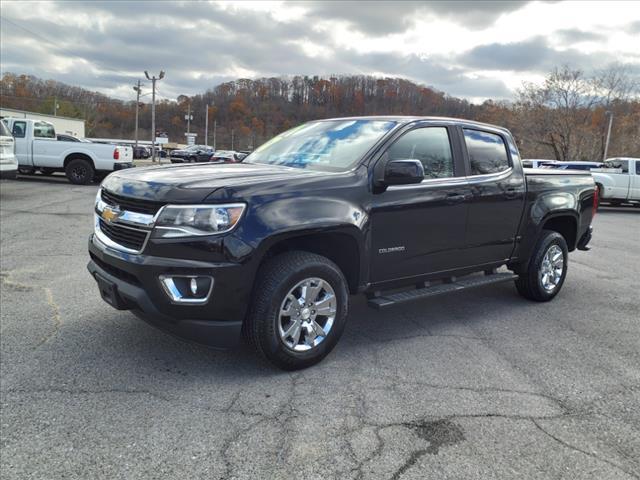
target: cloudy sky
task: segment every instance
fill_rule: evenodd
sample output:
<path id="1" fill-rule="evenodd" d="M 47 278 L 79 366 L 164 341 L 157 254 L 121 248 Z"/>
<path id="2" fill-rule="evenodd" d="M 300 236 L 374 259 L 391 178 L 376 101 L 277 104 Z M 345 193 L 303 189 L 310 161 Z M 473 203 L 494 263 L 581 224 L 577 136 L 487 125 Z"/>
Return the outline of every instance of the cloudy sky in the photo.
<path id="1" fill-rule="evenodd" d="M 126 100 L 133 96 L 132 84 L 147 70 L 168 72 L 159 86 L 161 98 L 175 99 L 179 94 L 199 94 L 223 81 L 244 77 L 295 75 L 366 74 L 404 77 L 477 102 L 487 98 L 510 98 L 523 81 L 539 81 L 552 67 L 567 64 L 589 71 L 602 68 L 614 62 L 627 64 L 631 72 L 640 75 L 640 1 L 589 1 L 529 2 L 525 1 L 377 2 L 373 1 L 241 2 L 119 2 L 18 2 L 1 0 L 0 68 L 4 72 L 31 74 L 93 89 Z"/>

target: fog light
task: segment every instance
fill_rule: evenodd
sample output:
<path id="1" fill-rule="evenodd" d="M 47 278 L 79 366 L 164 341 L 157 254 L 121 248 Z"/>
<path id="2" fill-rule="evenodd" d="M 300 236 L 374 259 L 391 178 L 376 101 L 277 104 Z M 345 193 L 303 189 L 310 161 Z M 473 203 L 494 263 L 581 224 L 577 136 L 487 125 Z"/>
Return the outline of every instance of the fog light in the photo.
<path id="1" fill-rule="evenodd" d="M 173 303 L 182 304 L 203 304 L 207 302 L 212 290 L 214 281 L 212 277 L 208 276 L 174 275 L 161 275 L 159 278 L 164 291 Z"/>

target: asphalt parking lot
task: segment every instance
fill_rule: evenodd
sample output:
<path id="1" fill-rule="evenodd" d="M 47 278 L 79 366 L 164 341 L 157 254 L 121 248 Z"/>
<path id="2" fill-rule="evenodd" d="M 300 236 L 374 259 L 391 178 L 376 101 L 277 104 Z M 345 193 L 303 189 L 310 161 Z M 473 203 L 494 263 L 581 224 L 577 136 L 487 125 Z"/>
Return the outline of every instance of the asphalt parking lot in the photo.
<path id="1" fill-rule="evenodd" d="M 220 352 L 181 342 L 104 303 L 85 267 L 87 260 L 86 246 L 96 186 L 72 186 L 64 179 L 36 177 L 0 183 L 1 316 L 0 331 L 1 456 L 0 471 L 3 479 L 276 478 L 484 479 L 531 478 L 613 479 L 640 478 L 640 320 L 639 273 L 640 208 L 603 208 L 597 216 L 592 251 L 571 253 L 568 278 L 560 295 L 550 304 L 537 304 L 520 299 L 511 283 L 490 286 L 379 312 L 367 308 L 363 298 L 353 297 L 349 325 L 338 347 L 322 364 L 305 371 L 286 374 L 259 362 L 246 347 Z"/>

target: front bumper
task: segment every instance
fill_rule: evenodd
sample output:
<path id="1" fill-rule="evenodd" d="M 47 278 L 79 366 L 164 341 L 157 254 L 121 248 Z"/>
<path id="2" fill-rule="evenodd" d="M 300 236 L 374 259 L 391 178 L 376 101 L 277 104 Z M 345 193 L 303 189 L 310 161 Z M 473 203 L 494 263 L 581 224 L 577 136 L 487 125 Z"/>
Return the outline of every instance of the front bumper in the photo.
<path id="1" fill-rule="evenodd" d="M 86 268 L 97 281 L 104 300 L 115 308 L 123 310 L 132 310 L 134 314 L 147 322 L 167 332 L 188 340 L 216 348 L 228 348 L 238 344 L 250 289 L 241 265 L 212 263 L 196 260 L 156 257 L 148 255 L 132 255 L 109 248 L 92 235 L 89 239 L 89 251 L 91 259 Z M 159 276 L 167 273 L 176 274 L 210 275 L 217 279 L 209 302 L 205 305 L 176 305 L 171 303 L 160 283 Z"/>

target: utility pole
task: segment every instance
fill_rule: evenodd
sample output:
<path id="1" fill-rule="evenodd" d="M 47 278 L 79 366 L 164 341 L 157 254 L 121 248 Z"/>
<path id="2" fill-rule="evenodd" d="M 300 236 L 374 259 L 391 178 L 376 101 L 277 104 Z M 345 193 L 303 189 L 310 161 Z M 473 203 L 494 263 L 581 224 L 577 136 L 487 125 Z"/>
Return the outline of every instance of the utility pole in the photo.
<path id="1" fill-rule="evenodd" d="M 57 111 L 58 107 L 57 96 L 55 96 L 54 99 L 54 116 L 57 116 Z"/>
<path id="2" fill-rule="evenodd" d="M 210 105 L 206 104 L 205 109 L 205 146 L 208 147 L 208 116 L 209 106 Z"/>
<path id="3" fill-rule="evenodd" d="M 607 111 L 606 110 L 605 115 L 609 116 L 609 120 L 608 131 L 605 146 L 603 158 L 603 162 L 606 161 L 607 157 L 610 140 L 611 132 L 612 128 L 613 114 L 611 111 Z"/>
<path id="4" fill-rule="evenodd" d="M 152 162 L 156 161 L 156 146 L 155 115 L 155 99 L 156 81 L 164 78 L 165 72 L 161 70 L 157 78 L 154 76 L 149 76 L 148 71 L 144 71 L 146 78 L 152 81 L 152 133 Z"/>
<path id="5" fill-rule="evenodd" d="M 233 152 L 234 148 L 234 129 L 231 129 L 231 149 Z"/>
<path id="6" fill-rule="evenodd" d="M 141 83 L 138 79 L 137 84 L 137 85 L 133 87 L 137 94 L 136 102 L 135 115 L 135 147 L 138 147 L 138 139 L 139 117 L 139 102 L 141 90 Z"/>
<path id="7" fill-rule="evenodd" d="M 190 131 L 190 122 L 192 118 L 191 111 L 191 102 L 189 99 L 188 108 L 188 112 L 185 118 L 187 121 L 187 132 L 189 135 Z"/>
<path id="8" fill-rule="evenodd" d="M 213 143 L 213 150 L 216 151 L 216 138 L 217 120 L 214 120 L 214 124 Z"/>

